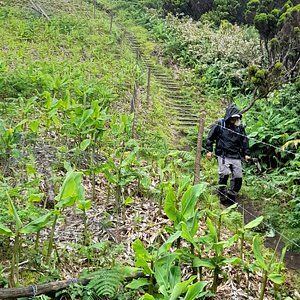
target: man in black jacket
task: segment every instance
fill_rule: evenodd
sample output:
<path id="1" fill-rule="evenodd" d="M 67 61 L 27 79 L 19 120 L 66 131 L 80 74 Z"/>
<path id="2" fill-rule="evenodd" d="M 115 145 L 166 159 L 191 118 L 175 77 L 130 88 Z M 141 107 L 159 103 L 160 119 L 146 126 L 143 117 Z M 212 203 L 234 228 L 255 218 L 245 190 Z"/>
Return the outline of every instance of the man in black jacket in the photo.
<path id="1" fill-rule="evenodd" d="M 221 203 L 226 204 L 236 201 L 236 197 L 242 186 L 242 167 L 241 160 L 245 159 L 246 161 L 250 159 L 248 141 L 244 127 L 241 123 L 241 115 L 239 110 L 233 105 L 230 105 L 226 110 L 225 116 L 214 124 L 211 128 L 209 133 L 206 147 L 208 160 L 211 160 L 213 156 L 213 146 L 215 143 L 215 151 L 218 161 L 219 187 L 218 191 Z M 227 184 L 230 174 L 232 177 L 229 190 L 227 192 Z"/>

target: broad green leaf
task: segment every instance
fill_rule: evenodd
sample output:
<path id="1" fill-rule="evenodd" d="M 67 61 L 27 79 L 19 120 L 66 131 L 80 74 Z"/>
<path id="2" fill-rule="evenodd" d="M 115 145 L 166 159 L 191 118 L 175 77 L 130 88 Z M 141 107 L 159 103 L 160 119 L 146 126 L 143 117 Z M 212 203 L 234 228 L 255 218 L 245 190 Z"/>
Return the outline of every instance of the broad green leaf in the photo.
<path id="1" fill-rule="evenodd" d="M 127 276 L 131 276 L 131 275 L 142 271 L 142 269 L 140 268 L 128 266 L 123 266 L 120 268 L 120 272 L 126 277 Z"/>
<path id="2" fill-rule="evenodd" d="M 69 170 L 67 174 L 62 186 L 60 190 L 60 192 L 57 198 L 58 200 L 57 207 L 65 207 L 74 205 L 77 196 L 78 199 L 79 198 L 81 190 L 80 191 L 81 185 L 82 172 L 76 172 L 72 170 Z"/>
<path id="3" fill-rule="evenodd" d="M 142 257 L 146 259 L 147 260 L 151 260 L 151 256 L 145 248 L 142 242 L 138 239 L 132 243 L 132 245 L 133 249 L 137 257 Z"/>
<path id="4" fill-rule="evenodd" d="M 63 183 L 60 189 L 60 192 L 57 200 L 60 201 L 64 198 L 71 197 L 73 197 L 75 193 L 74 191 L 76 190 L 76 185 L 74 179 L 74 172 L 73 170 L 69 170 L 67 173 Z"/>
<path id="5" fill-rule="evenodd" d="M 174 192 L 172 187 L 168 188 L 166 197 L 164 206 L 164 210 L 166 214 L 171 221 L 176 222 L 176 221 L 178 217 L 178 212 L 176 208 L 175 207 L 176 196 Z"/>
<path id="6" fill-rule="evenodd" d="M 286 254 L 288 246 L 286 246 L 282 249 L 280 258 L 279 260 L 279 263 L 282 263 Z"/>
<path id="7" fill-rule="evenodd" d="M 212 238 L 215 243 L 218 241 L 218 236 L 217 231 L 215 227 L 210 218 L 207 218 L 207 223 L 209 234 Z"/>
<path id="8" fill-rule="evenodd" d="M 29 123 L 29 127 L 33 133 L 37 133 L 39 125 L 39 120 L 34 120 Z"/>
<path id="9" fill-rule="evenodd" d="M 104 242 L 98 242 L 91 245 L 90 248 L 96 249 L 101 251 L 105 251 L 109 246 L 111 244 L 107 241 L 102 241 Z"/>
<path id="10" fill-rule="evenodd" d="M 28 201 L 31 202 L 39 202 L 43 199 L 44 195 L 44 193 L 40 193 L 38 194 L 30 194 L 28 198 Z"/>
<path id="11" fill-rule="evenodd" d="M 124 205 L 129 205 L 133 203 L 134 203 L 134 199 L 131 197 L 127 197 L 124 201 Z"/>
<path id="12" fill-rule="evenodd" d="M 171 276 L 175 276 L 178 275 L 177 272 L 175 275 L 176 270 L 172 269 L 173 263 L 176 258 L 179 255 L 176 253 L 170 253 L 165 256 L 155 261 L 154 266 L 155 271 L 154 274 L 156 280 L 160 288 L 160 291 L 163 292 L 163 287 L 162 289 L 163 285 L 167 291 L 171 288 L 171 279 L 170 281 Z M 178 279 L 179 283 L 180 281 L 180 277 Z M 180 276 L 180 272 L 179 272 L 179 276 Z"/>
<path id="13" fill-rule="evenodd" d="M 241 259 L 237 257 L 233 257 L 223 260 L 222 264 L 225 265 L 229 264 L 232 265 L 238 265 L 241 261 Z"/>
<path id="14" fill-rule="evenodd" d="M 215 264 L 213 260 L 211 259 L 201 259 L 197 257 L 195 259 L 194 257 L 193 263 L 193 267 L 207 267 L 213 269 L 215 268 Z"/>
<path id="15" fill-rule="evenodd" d="M 151 183 L 151 181 L 150 176 L 146 175 L 145 175 L 142 177 L 141 184 L 143 187 L 143 188 L 148 189 Z"/>
<path id="16" fill-rule="evenodd" d="M 34 176 L 36 174 L 36 170 L 34 166 L 31 164 L 26 164 L 26 171 L 28 175 Z"/>
<path id="17" fill-rule="evenodd" d="M 182 199 L 181 208 L 181 213 L 183 217 L 187 220 L 193 216 L 195 211 L 195 207 L 199 197 L 201 193 L 203 193 L 206 189 L 206 184 L 202 183 L 191 187 L 185 192 Z"/>
<path id="18" fill-rule="evenodd" d="M 228 240 L 224 241 L 224 247 L 229 248 L 239 239 L 239 235 L 237 234 L 235 234 L 235 235 L 229 238 Z"/>
<path id="19" fill-rule="evenodd" d="M 55 115 L 53 115 L 52 118 L 53 123 L 58 127 L 62 126 L 61 125 L 61 122 L 59 118 Z"/>
<path id="20" fill-rule="evenodd" d="M 146 293 L 147 294 L 143 295 L 140 299 L 139 297 L 139 300 L 155 300 L 155 298 L 151 295 Z"/>
<path id="21" fill-rule="evenodd" d="M 51 216 L 51 213 L 49 213 L 47 214 L 42 216 L 31 222 L 23 227 L 20 231 L 20 232 L 25 234 L 29 234 L 37 232 L 43 228 L 47 225 Z"/>
<path id="22" fill-rule="evenodd" d="M 84 200 L 82 201 L 78 201 L 77 204 L 79 209 L 82 210 L 88 210 L 92 207 L 92 203 L 91 200 Z"/>
<path id="23" fill-rule="evenodd" d="M 149 285 L 149 280 L 146 278 L 138 278 L 140 279 L 135 279 L 131 282 L 125 286 L 127 287 L 125 288 L 129 288 L 134 290 L 138 289 L 143 286 Z"/>
<path id="24" fill-rule="evenodd" d="M 0 224 L 0 235 L 9 236 L 13 236 L 13 232 L 8 228 L 5 226 Z"/>
<path id="25" fill-rule="evenodd" d="M 195 236 L 198 230 L 199 226 L 199 219 L 203 217 L 204 212 L 203 211 L 199 213 L 195 213 L 193 218 L 187 221 L 187 225 L 192 236 Z"/>
<path id="26" fill-rule="evenodd" d="M 169 279 L 170 291 L 172 291 L 177 283 L 181 282 L 181 270 L 179 266 L 173 265 L 172 265 L 170 269 L 169 275 L 168 273 Z"/>
<path id="27" fill-rule="evenodd" d="M 222 252 L 223 254 L 224 248 L 226 241 L 222 241 L 220 242 L 216 242 L 218 243 L 214 242 L 214 245 L 213 243 L 212 247 L 216 252 L 217 256 L 221 256 Z"/>
<path id="28" fill-rule="evenodd" d="M 91 140 L 90 139 L 87 139 L 83 140 L 80 144 L 80 150 L 85 151 L 91 143 Z"/>
<path id="29" fill-rule="evenodd" d="M 177 231 L 177 232 L 170 236 L 166 242 L 159 248 L 157 255 L 159 256 L 169 250 L 173 242 L 178 239 L 181 235 L 181 231 Z"/>
<path id="30" fill-rule="evenodd" d="M 280 285 L 284 283 L 285 281 L 285 279 L 283 275 L 275 273 L 272 273 L 268 275 L 268 278 L 273 282 L 276 284 Z"/>
<path id="31" fill-rule="evenodd" d="M 136 259 L 135 266 L 138 267 L 143 268 L 143 271 L 144 273 L 149 275 L 153 273 L 153 269 L 152 271 L 151 268 L 150 268 L 148 263 L 145 258 L 141 256 L 142 257 L 137 257 Z"/>
<path id="32" fill-rule="evenodd" d="M 136 159 L 136 155 L 138 151 L 138 149 L 136 146 L 132 151 L 124 153 L 124 158 L 121 164 L 121 167 L 126 167 L 131 165 Z"/>
<path id="33" fill-rule="evenodd" d="M 231 210 L 235 209 L 238 205 L 238 203 L 236 203 L 232 205 L 223 210 L 222 209 L 221 215 L 225 215 L 231 212 Z"/>
<path id="34" fill-rule="evenodd" d="M 159 288 L 159 292 L 165 297 L 160 299 L 168 299 L 169 295 L 169 293 L 165 285 L 160 285 Z"/>
<path id="35" fill-rule="evenodd" d="M 194 238 L 191 234 L 187 225 L 185 222 L 181 222 L 182 235 L 181 235 L 185 240 L 194 245 L 195 248 L 197 248 L 197 246 L 195 242 Z"/>
<path id="36" fill-rule="evenodd" d="M 259 235 L 255 236 L 253 240 L 253 244 L 252 246 L 254 255 L 257 263 L 259 267 L 263 269 L 264 271 L 268 271 L 268 268 L 266 264 L 260 249 L 261 244 L 259 240 Z"/>
<path id="37" fill-rule="evenodd" d="M 257 226 L 263 221 L 264 217 L 262 216 L 261 216 L 257 218 L 248 223 L 244 226 L 244 229 L 251 229 Z"/>
<path id="38" fill-rule="evenodd" d="M 18 232 L 23 226 L 22 222 L 21 221 L 15 206 L 14 205 L 14 204 L 10 196 L 9 195 L 9 194 L 6 190 L 6 194 L 8 198 L 9 210 L 10 214 L 14 217 L 14 220 L 16 224 L 16 231 Z"/>
<path id="39" fill-rule="evenodd" d="M 170 299 L 168 300 L 175 300 L 182 294 L 186 292 L 188 287 L 197 276 L 193 275 L 195 276 L 191 276 L 190 279 L 176 284 L 170 296 Z"/>
<path id="40" fill-rule="evenodd" d="M 80 129 L 82 128 L 93 113 L 93 109 L 88 109 L 84 111 L 81 118 L 79 126 L 79 130 Z"/>
<path id="41" fill-rule="evenodd" d="M 188 290 L 186 295 L 184 299 L 185 300 L 192 300 L 197 299 L 202 292 L 207 283 L 205 282 L 198 282 L 194 284 L 193 284 L 188 287 Z"/>
<path id="42" fill-rule="evenodd" d="M 190 176 L 182 176 L 179 178 L 179 182 L 178 186 L 179 185 L 177 193 L 178 196 L 180 196 L 184 190 L 188 187 L 191 181 L 191 180 Z"/>

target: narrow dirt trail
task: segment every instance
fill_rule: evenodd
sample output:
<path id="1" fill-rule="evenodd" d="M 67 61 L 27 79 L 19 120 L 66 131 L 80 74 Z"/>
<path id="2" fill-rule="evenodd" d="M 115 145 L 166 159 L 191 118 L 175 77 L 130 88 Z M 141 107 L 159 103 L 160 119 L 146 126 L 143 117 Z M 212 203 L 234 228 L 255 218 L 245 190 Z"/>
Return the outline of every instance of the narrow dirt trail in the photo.
<path id="1" fill-rule="evenodd" d="M 238 199 L 239 207 L 239 211 L 244 217 L 244 223 L 246 224 L 253 220 L 257 217 L 261 215 L 261 208 L 256 205 L 247 199 L 242 198 Z M 300 253 L 292 251 L 287 251 L 284 260 L 285 266 L 290 269 L 295 271 L 300 274 Z M 265 240 L 265 246 L 272 249 L 276 250 L 278 257 L 280 257 L 282 251 L 285 246 L 285 244 L 282 238 L 277 231 L 274 237 L 267 237 Z"/>
<path id="2" fill-rule="evenodd" d="M 146 67 L 150 69 L 156 80 L 164 91 L 164 95 L 166 99 L 162 104 L 170 114 L 171 112 L 174 117 L 171 126 L 173 129 L 173 137 L 174 141 L 179 140 L 185 135 L 184 130 L 189 127 L 197 125 L 199 117 L 197 112 L 192 103 L 191 99 L 187 99 L 182 92 L 182 88 L 178 82 L 168 74 L 162 72 L 154 62 L 148 57 L 143 55 L 140 44 L 132 33 L 126 32 L 125 35 L 133 51 L 137 52 L 141 54 L 141 58 Z M 239 208 L 240 213 L 244 215 L 244 220 L 246 224 L 262 214 L 250 202 L 241 200 Z M 284 260 L 286 267 L 299 273 L 300 273 L 300 253 L 292 251 L 287 251 Z M 276 250 L 279 258 L 285 245 L 284 241 L 280 239 L 280 235 L 276 234 L 275 237 L 267 237 L 265 241 L 265 246 L 272 249 Z M 243 206 L 244 204 L 245 211 L 243 211 Z"/>

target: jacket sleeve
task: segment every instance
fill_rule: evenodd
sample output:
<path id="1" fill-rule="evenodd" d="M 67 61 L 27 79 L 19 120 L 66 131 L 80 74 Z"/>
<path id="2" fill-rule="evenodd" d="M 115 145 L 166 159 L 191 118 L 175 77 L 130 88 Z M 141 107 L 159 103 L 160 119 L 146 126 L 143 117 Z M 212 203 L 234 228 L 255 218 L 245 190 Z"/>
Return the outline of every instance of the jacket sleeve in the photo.
<path id="1" fill-rule="evenodd" d="M 206 146 L 206 150 L 210 152 L 214 151 L 213 150 L 213 144 L 216 142 L 218 134 L 219 127 L 218 129 L 217 123 L 214 123 L 211 127 L 210 132 L 209 130 Z"/>
<path id="2" fill-rule="evenodd" d="M 245 128 L 243 126 L 242 128 L 242 151 L 244 156 L 246 155 L 250 156 L 249 144 L 249 140 L 246 134 Z"/>

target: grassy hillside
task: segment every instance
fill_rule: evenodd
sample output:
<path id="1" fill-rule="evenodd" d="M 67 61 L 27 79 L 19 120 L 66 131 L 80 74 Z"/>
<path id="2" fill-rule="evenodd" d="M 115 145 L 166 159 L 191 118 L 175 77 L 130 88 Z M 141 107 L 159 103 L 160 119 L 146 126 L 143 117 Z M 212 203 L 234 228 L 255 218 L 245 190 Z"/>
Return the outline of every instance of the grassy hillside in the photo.
<path id="1" fill-rule="evenodd" d="M 87 286 L 75 286 L 35 299 L 186 299 L 232 299 L 237 296 L 249 299 L 296 299 L 299 295 L 294 274 L 286 271 L 281 261 L 276 259 L 273 251 L 262 250 L 263 237 L 250 230 L 260 224 L 264 218 L 259 218 L 246 226 L 236 205 L 223 210 L 204 178 L 200 184 L 193 185 L 194 150 L 182 151 L 182 139 L 188 131 L 194 140 L 195 126 L 183 132 L 181 121 L 195 122 L 196 117 L 189 119 L 186 114 L 180 119 L 178 110 L 172 111 L 172 105 L 185 108 L 190 113 L 201 104 L 210 106 L 202 100 L 192 102 L 200 95 L 191 70 L 180 72 L 180 80 L 174 79 L 174 65 L 169 68 L 157 62 L 157 47 L 144 28 L 120 22 L 114 15 L 113 27 L 108 13 L 82 1 L 45 1 L 39 1 L 50 21 L 27 1 L 0 1 L 0 217 L 0 295 L 10 287 L 31 286 L 33 291 L 36 284 L 79 277 L 91 280 Z M 144 53 L 138 53 L 134 38 L 131 34 L 135 33 L 143 47 Z M 150 96 L 147 84 L 149 65 L 152 69 Z M 205 174 L 212 175 L 212 167 L 206 165 Z M 163 104 L 174 99 L 180 99 L 177 103 Z M 138 54 L 151 57 L 141 60 Z M 182 95 L 171 94 L 182 89 Z M 221 110 L 215 105 L 213 112 Z"/>

